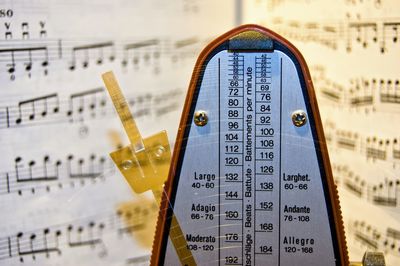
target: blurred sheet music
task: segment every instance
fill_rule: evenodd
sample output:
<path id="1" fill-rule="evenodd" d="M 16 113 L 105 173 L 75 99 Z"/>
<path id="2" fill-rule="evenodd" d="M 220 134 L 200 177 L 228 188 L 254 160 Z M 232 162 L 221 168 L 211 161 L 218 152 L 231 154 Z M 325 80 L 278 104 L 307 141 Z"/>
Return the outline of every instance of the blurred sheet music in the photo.
<path id="1" fill-rule="evenodd" d="M 366 250 L 377 250 L 385 252 L 387 265 L 400 265 L 400 240 L 399 236 L 400 222 L 399 202 L 400 198 L 400 144 L 399 123 L 400 115 L 399 54 L 400 50 L 399 41 L 400 14 L 397 0 L 343 0 L 339 1 L 315 0 L 281 0 L 259 1 L 255 0 L 247 2 L 244 21 L 262 24 L 278 32 L 296 45 L 303 55 L 309 65 L 318 99 L 335 178 L 338 186 L 345 223 L 350 259 L 358 261 Z"/>
<path id="2" fill-rule="evenodd" d="M 174 141 L 190 75 L 196 59 L 202 48 L 214 37 L 234 27 L 236 10 L 232 1 L 192 0 L 165 1 L 161 0 L 118 1 L 59 1 L 19 2 L 1 1 L 2 11 L 0 33 L 0 142 L 1 146 L 0 177 L 0 265 L 142 265 L 148 264 L 157 210 L 150 195 L 134 195 L 109 158 L 108 153 L 114 150 L 116 141 L 110 137 L 110 132 L 122 131 L 122 127 L 102 84 L 101 73 L 111 70 L 117 75 L 141 131 L 147 135 L 166 129 L 171 141 Z"/>

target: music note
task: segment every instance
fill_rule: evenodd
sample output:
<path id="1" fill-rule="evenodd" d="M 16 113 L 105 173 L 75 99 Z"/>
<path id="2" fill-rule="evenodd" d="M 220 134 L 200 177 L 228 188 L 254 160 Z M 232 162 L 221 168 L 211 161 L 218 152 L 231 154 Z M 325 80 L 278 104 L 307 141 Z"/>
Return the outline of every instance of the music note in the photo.
<path id="1" fill-rule="evenodd" d="M 132 61 L 134 66 L 138 67 L 138 66 L 140 62 L 140 53 L 143 53 L 143 58 L 145 63 L 149 64 L 151 56 L 150 53 L 151 55 L 150 49 L 153 48 L 155 52 L 152 54 L 153 58 L 157 60 L 159 58 L 160 54 L 158 50 L 160 49 L 159 44 L 160 46 L 160 40 L 158 39 L 151 39 L 143 41 L 127 44 L 125 45 L 123 49 L 124 49 L 124 53 L 123 58 L 121 62 L 123 67 L 127 66 L 130 56 L 131 50 L 133 54 Z"/>
<path id="2" fill-rule="evenodd" d="M 55 233 L 54 238 L 54 246 L 49 246 L 50 241 L 48 239 L 49 229 L 45 229 L 40 233 L 44 236 L 40 239 L 35 232 L 27 235 L 26 240 L 23 240 L 25 234 L 21 232 L 18 233 L 16 238 L 17 246 L 17 252 L 21 262 L 24 262 L 24 256 L 31 255 L 33 260 L 35 260 L 37 254 L 45 253 L 47 258 L 48 258 L 52 252 L 58 253 L 60 256 L 61 252 L 58 246 L 58 238 L 61 234 Z M 24 248 L 26 242 L 28 242 L 28 247 Z"/>
<path id="3" fill-rule="evenodd" d="M 354 238 L 365 246 L 373 250 L 377 250 L 379 246 L 377 239 L 378 239 L 380 235 L 376 230 L 372 230 L 371 227 L 367 226 L 364 222 L 354 221 L 351 225 L 352 231 L 353 229 Z"/>
<path id="4" fill-rule="evenodd" d="M 79 182 L 81 185 L 85 185 L 85 179 L 91 181 L 86 184 L 96 184 L 96 181 L 104 181 L 106 176 L 112 175 L 114 171 L 111 163 L 106 156 L 102 156 L 91 154 L 87 158 L 82 157 L 77 159 L 71 154 L 64 160 L 53 160 L 51 156 L 47 155 L 43 156 L 42 159 L 24 160 L 19 156 L 14 159 L 14 170 L 0 173 L 0 195 L 16 193 L 22 197 L 24 191 L 29 191 L 31 195 L 39 191 L 51 192 L 51 187 L 63 189 L 65 184 L 70 184 L 73 189 L 75 186 L 75 181 Z"/>
<path id="5" fill-rule="evenodd" d="M 351 49 L 351 45 L 349 45 L 351 42 L 353 29 L 355 29 L 356 33 L 356 42 L 361 44 L 363 48 L 367 48 L 369 44 L 369 40 L 371 40 L 375 43 L 377 42 L 378 38 L 377 23 L 373 22 L 351 22 L 348 24 L 348 48 L 349 52 Z"/>
<path id="6" fill-rule="evenodd" d="M 76 178 L 83 179 L 87 178 L 92 179 L 101 176 L 101 175 L 104 171 L 104 165 L 106 161 L 107 160 L 103 157 L 99 157 L 96 161 L 96 156 L 92 154 L 89 159 L 89 163 L 85 162 L 85 158 L 80 158 L 76 160 L 73 155 L 69 155 L 67 158 L 67 164 L 68 174 L 70 178 Z"/>
<path id="7" fill-rule="evenodd" d="M 357 147 L 357 143 L 359 139 L 357 133 L 353 133 L 349 131 L 338 130 L 336 131 L 337 139 L 337 143 L 338 147 L 339 147 L 355 151 Z"/>
<path id="8" fill-rule="evenodd" d="M 387 148 L 389 144 L 389 140 L 379 140 L 375 137 L 370 138 L 369 136 L 366 140 L 366 157 L 368 158 L 372 158 L 373 160 L 377 159 L 382 160 L 386 160 L 387 156 Z"/>
<path id="9" fill-rule="evenodd" d="M 43 118 L 50 114 L 55 114 L 59 113 L 59 101 L 57 93 L 47 95 L 22 101 L 18 103 L 18 110 L 19 114 L 15 121 L 16 124 L 21 124 L 25 122 L 32 121 L 39 117 Z M 51 103 L 50 113 L 49 112 L 49 106 Z"/>
<path id="10" fill-rule="evenodd" d="M 90 246 L 93 250 L 96 246 L 100 246 L 101 249 L 98 256 L 104 256 L 107 251 L 101 237 L 103 229 L 106 227 L 103 223 L 96 224 L 96 223 L 92 221 L 86 226 L 79 225 L 76 229 L 73 225 L 69 225 L 67 229 L 67 242 L 69 247 L 73 248 L 85 246 Z M 97 237 L 95 237 L 94 230 L 96 230 Z M 87 232 L 86 237 L 84 235 L 85 232 Z M 75 235 L 75 237 L 72 236 Z"/>
<path id="11" fill-rule="evenodd" d="M 393 159 L 395 159 L 400 160 L 400 144 L 398 140 L 399 139 L 395 139 L 393 140 L 392 149 L 392 155 Z"/>
<path id="12" fill-rule="evenodd" d="M 399 38 L 399 32 L 398 28 L 400 27 L 400 22 L 383 22 L 382 36 L 381 47 L 381 53 L 385 53 L 387 50 L 386 45 L 386 39 L 388 39 L 392 41 L 392 43 L 397 43 Z"/>
<path id="13" fill-rule="evenodd" d="M 58 160 L 53 166 L 53 170 L 51 174 L 49 171 L 49 166 L 50 161 L 49 156 L 44 156 L 42 166 L 36 166 L 36 161 L 32 160 L 28 162 L 28 171 L 22 171 L 19 169 L 23 167 L 22 162 L 23 161 L 21 157 L 17 157 L 15 160 L 15 169 L 16 181 L 19 182 L 45 181 L 58 180 L 58 169 L 61 163 Z"/>
<path id="14" fill-rule="evenodd" d="M 123 218 L 127 221 L 127 226 L 125 226 L 121 228 L 118 229 L 119 233 L 122 234 L 128 233 L 129 234 L 133 232 L 138 230 L 142 230 L 146 225 L 144 223 L 140 222 L 137 221 L 137 217 L 139 217 L 140 208 L 136 208 L 133 212 L 133 213 L 130 211 L 129 210 L 122 213 Z"/>
<path id="15" fill-rule="evenodd" d="M 333 166 L 333 170 L 335 181 L 339 181 L 336 184 L 341 186 L 359 198 L 364 199 L 376 205 L 391 207 L 397 207 L 398 192 L 400 187 L 400 180 L 392 178 L 392 179 L 385 178 L 384 181 L 371 183 L 368 183 L 366 177 L 362 177 L 347 165 L 339 164 L 340 165 L 334 164 Z M 381 178 L 375 175 L 376 179 Z"/>
<path id="16" fill-rule="evenodd" d="M 29 51 L 28 50 L 29 54 L 28 62 L 25 63 L 25 70 L 29 72 L 30 70 L 31 72 L 32 66 L 32 53 L 33 52 Z"/>
<path id="17" fill-rule="evenodd" d="M 10 236 L 0 238 L 0 261 L 15 258 L 19 258 L 21 262 L 25 262 L 24 258 L 28 256 L 35 260 L 39 254 L 44 254 L 46 258 L 50 258 L 52 254 L 62 255 L 62 249 L 70 248 L 75 250 L 87 247 L 96 252 L 101 257 L 107 254 L 106 246 L 102 236 L 107 232 L 107 238 L 114 236 L 119 240 L 122 236 L 133 237 L 144 247 L 150 248 L 152 244 L 154 230 L 157 219 L 158 211 L 158 206 L 154 201 L 143 197 L 136 201 L 121 203 L 116 211 L 103 213 L 66 223 L 49 226 L 29 232 L 19 232 Z"/>
<path id="18" fill-rule="evenodd" d="M 395 207 L 397 204 L 397 199 L 395 198 L 391 198 L 383 196 L 374 196 L 373 198 L 373 202 L 378 205 L 387 206 Z"/>
<path id="19" fill-rule="evenodd" d="M 318 92 L 322 94 L 322 96 L 329 100 L 334 102 L 337 103 L 341 103 L 344 97 L 344 91 L 343 87 L 339 84 L 330 80 L 323 76 L 319 76 L 321 77 L 317 77 L 313 78 L 314 82 L 315 82 L 315 86 Z"/>
<path id="20" fill-rule="evenodd" d="M 7 64 L 9 73 L 12 74 L 14 73 L 16 69 L 16 65 L 15 61 L 18 59 L 25 60 L 25 59 L 22 54 L 28 54 L 28 62 L 25 69 L 30 72 L 32 65 L 32 53 L 42 53 L 41 59 L 42 61 L 42 65 L 43 67 L 47 66 L 49 61 L 48 50 L 46 46 L 39 46 L 37 47 L 28 47 L 14 48 L 10 48 L 0 49 L 0 54 L 5 53 L 10 55 L 10 60 L 11 62 Z"/>
<path id="21" fill-rule="evenodd" d="M 48 125 L 56 123 L 76 123 L 88 120 L 99 119 L 106 117 L 113 114 L 113 110 L 112 106 L 107 105 L 107 96 L 104 92 L 104 88 L 96 88 L 72 94 L 68 97 L 64 98 L 59 98 L 58 94 L 52 94 L 41 96 L 31 99 L 18 102 L 17 106 L 4 106 L 0 107 L 0 129 L 12 129 L 16 127 L 25 126 L 23 127 L 42 125 Z M 159 105 L 153 108 L 152 100 L 156 97 L 160 98 L 160 93 L 145 93 L 137 95 L 128 98 L 128 102 L 133 108 L 135 116 L 149 116 L 153 114 L 157 116 L 164 114 L 161 110 L 165 106 L 165 113 L 180 109 L 183 99 L 179 98 L 183 90 L 174 88 L 161 93 L 167 100 L 163 101 L 159 101 Z M 177 97 L 169 97 L 174 94 Z"/>
<path id="22" fill-rule="evenodd" d="M 380 85 L 380 100 L 382 103 L 399 104 L 400 104 L 400 91 L 399 80 L 394 81 L 393 83 L 391 79 L 386 82 L 383 80 L 381 80 Z"/>
<path id="23" fill-rule="evenodd" d="M 71 95 L 69 99 L 69 109 L 67 112 L 67 116 L 70 117 L 72 122 L 77 115 L 82 121 L 83 119 L 84 112 L 88 106 L 89 113 L 92 117 L 96 115 L 95 109 L 98 105 L 100 108 L 104 108 L 106 104 L 104 92 L 104 88 L 96 88 L 82 92 L 76 93 Z M 90 102 L 86 108 L 85 102 Z M 99 95 L 101 96 L 99 100 Z"/>
<path id="24" fill-rule="evenodd" d="M 396 207 L 397 205 L 397 200 L 398 194 L 397 194 L 399 183 L 398 179 L 395 183 L 393 180 L 385 180 L 385 182 L 378 185 L 373 186 L 372 189 L 372 199 L 373 203 L 384 206 Z"/>
<path id="25" fill-rule="evenodd" d="M 349 92 L 350 92 L 350 105 L 351 105 L 355 107 L 365 106 L 369 106 L 374 104 L 374 93 L 371 88 L 369 81 L 361 79 L 357 79 L 355 80 L 351 80 L 352 87 Z"/>
<path id="26" fill-rule="evenodd" d="M 281 34 L 302 42 L 315 42 L 332 49 L 336 50 L 339 42 L 344 41 L 347 52 L 351 52 L 354 41 L 364 48 L 368 48 L 373 44 L 377 44 L 383 54 L 387 49 L 387 39 L 391 40 L 393 43 L 397 43 L 399 38 L 399 32 L 400 22 L 394 21 L 350 21 L 350 14 L 347 14 L 348 22 L 343 24 L 339 22 L 335 22 L 324 24 L 317 22 L 307 21 L 303 23 L 300 21 L 283 21 L 282 18 L 276 18 L 272 20 L 272 25 L 275 25 L 275 29 Z"/>
<path id="27" fill-rule="evenodd" d="M 118 228 L 119 235 L 123 235 L 125 234 L 133 236 L 143 247 L 151 248 L 153 240 L 152 238 L 154 231 L 157 219 L 157 215 L 158 207 L 154 200 L 150 200 L 146 198 L 141 198 L 141 200 L 137 202 L 129 202 L 121 203 L 118 207 L 117 214 L 123 221 L 125 224 Z"/>
<path id="28" fill-rule="evenodd" d="M 360 180 L 358 176 L 353 177 L 352 174 L 350 174 L 347 179 L 343 181 L 345 187 L 347 188 L 354 193 L 359 197 L 362 197 L 365 184 L 365 182 Z"/>
<path id="29" fill-rule="evenodd" d="M 372 250 L 378 250 L 386 253 L 385 257 L 389 259 L 390 255 L 398 256 L 399 252 L 397 248 L 399 246 L 400 234 L 398 230 L 391 227 L 386 227 L 386 229 L 382 229 L 382 227 L 379 229 L 375 227 L 377 225 L 372 225 L 372 222 L 368 223 L 362 220 L 351 220 L 349 224 L 349 237 L 352 238 L 366 248 Z"/>
<path id="30" fill-rule="evenodd" d="M 98 53 L 99 54 L 95 55 L 96 59 L 96 64 L 102 64 L 104 61 L 104 49 L 107 48 L 112 48 L 114 45 L 114 43 L 110 41 L 106 42 L 104 42 L 86 45 L 78 46 L 72 48 L 72 53 L 71 60 L 69 68 L 70 70 L 74 70 L 76 67 L 76 63 L 77 59 L 83 52 L 83 56 L 82 67 L 86 69 L 89 65 L 90 57 L 90 53 L 94 50 L 98 52 Z M 110 58 L 109 56 L 110 61 L 113 61 L 114 59 L 113 49 L 111 49 Z"/>
<path id="31" fill-rule="evenodd" d="M 385 112 L 389 109 L 395 111 L 397 107 L 396 105 L 400 104 L 400 81 L 397 79 L 386 79 L 388 80 L 374 78 L 370 79 L 362 78 L 364 77 L 351 78 L 349 87 L 338 84 L 323 75 L 313 75 L 313 78 L 316 90 L 323 98 L 329 100 L 328 104 L 332 106 L 337 106 L 341 108 L 346 107 L 356 109 L 363 108 L 368 114 L 368 111 L 381 112 Z"/>

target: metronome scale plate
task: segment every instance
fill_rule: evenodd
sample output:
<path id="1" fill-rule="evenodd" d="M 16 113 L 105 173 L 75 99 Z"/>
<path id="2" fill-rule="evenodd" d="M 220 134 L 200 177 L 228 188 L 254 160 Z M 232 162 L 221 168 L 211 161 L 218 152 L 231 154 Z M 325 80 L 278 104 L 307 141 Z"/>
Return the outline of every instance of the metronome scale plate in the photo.
<path id="1" fill-rule="evenodd" d="M 164 200 L 165 211 L 160 218 L 152 260 L 167 265 L 178 265 L 180 260 L 171 241 L 167 240 L 169 233 L 169 216 L 173 213 L 179 222 L 187 243 L 185 248 L 191 251 L 194 259 L 198 265 L 341 265 L 347 258 L 338 203 L 325 146 L 312 87 L 305 64 L 294 48 L 262 28 L 254 26 L 244 26 L 225 35 L 213 43 L 202 53 L 195 69 L 182 119 Z"/>

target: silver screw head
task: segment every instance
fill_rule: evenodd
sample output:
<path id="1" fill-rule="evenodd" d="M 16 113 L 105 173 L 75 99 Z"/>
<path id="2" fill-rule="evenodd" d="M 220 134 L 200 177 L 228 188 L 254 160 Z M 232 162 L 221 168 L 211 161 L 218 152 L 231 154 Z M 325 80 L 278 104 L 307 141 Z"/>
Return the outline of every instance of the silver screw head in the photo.
<path id="1" fill-rule="evenodd" d="M 124 161 L 123 161 L 121 165 L 124 170 L 128 170 L 132 168 L 133 166 L 133 162 L 130 160 L 126 160 Z"/>
<path id="2" fill-rule="evenodd" d="M 206 112 L 202 110 L 198 110 L 200 111 L 196 111 L 194 115 L 194 123 L 198 126 L 205 126 L 208 122 L 208 117 Z"/>
<path id="3" fill-rule="evenodd" d="M 163 156 L 166 150 L 163 146 L 160 145 L 155 149 L 154 154 L 157 159 L 161 159 Z"/>
<path id="4" fill-rule="evenodd" d="M 297 127 L 301 127 L 306 124 L 307 120 L 307 118 L 306 113 L 302 110 L 297 110 L 292 113 L 292 120 L 293 124 Z"/>

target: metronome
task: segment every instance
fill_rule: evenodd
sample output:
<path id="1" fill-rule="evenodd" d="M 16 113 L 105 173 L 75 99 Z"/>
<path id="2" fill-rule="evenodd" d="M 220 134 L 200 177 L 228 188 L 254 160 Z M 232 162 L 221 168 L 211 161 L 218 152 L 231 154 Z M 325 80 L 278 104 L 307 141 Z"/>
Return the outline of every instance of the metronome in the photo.
<path id="1" fill-rule="evenodd" d="M 338 197 L 332 174 L 323 130 L 310 74 L 305 61 L 298 50 L 284 38 L 269 30 L 256 25 L 244 25 L 226 33 L 208 45 L 201 53 L 195 66 L 186 99 L 172 157 L 165 131 L 145 139 L 142 139 L 115 80 L 110 72 L 103 75 L 104 80 L 132 144 L 112 153 L 112 158 L 135 192 L 153 190 L 160 207 L 151 260 L 152 265 L 349 265 L 346 243 Z M 361 262 L 350 265 L 385 265 L 382 253 L 367 253 Z"/>

